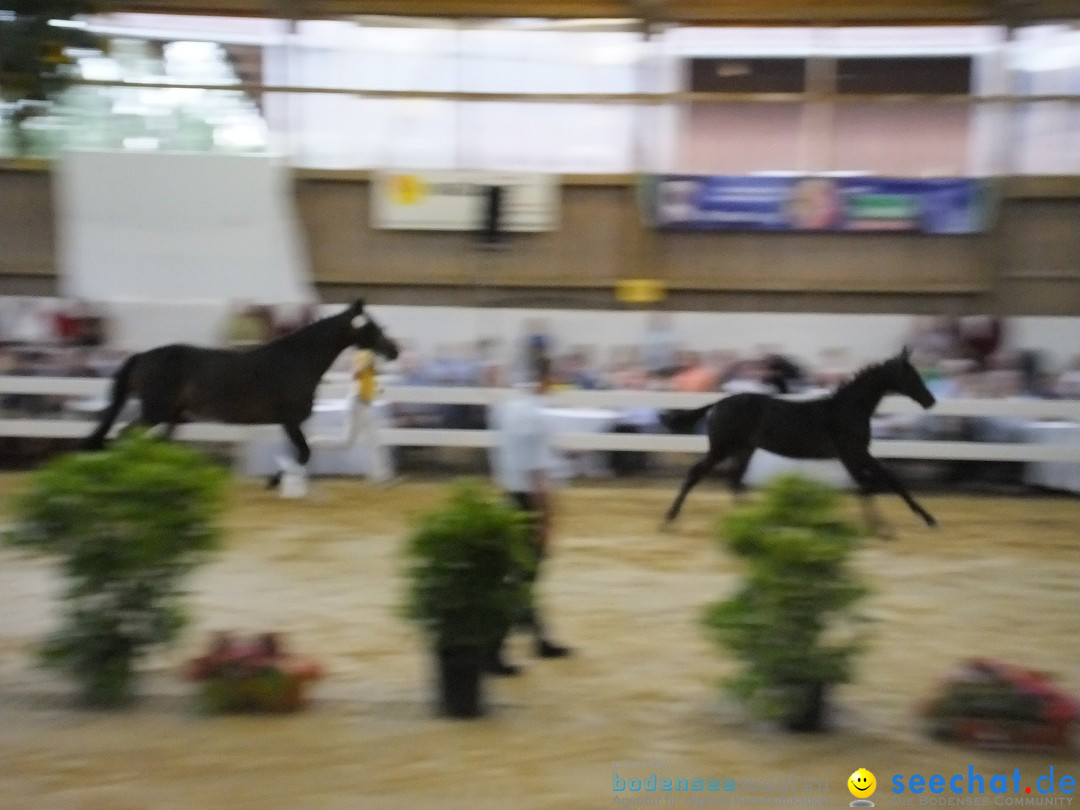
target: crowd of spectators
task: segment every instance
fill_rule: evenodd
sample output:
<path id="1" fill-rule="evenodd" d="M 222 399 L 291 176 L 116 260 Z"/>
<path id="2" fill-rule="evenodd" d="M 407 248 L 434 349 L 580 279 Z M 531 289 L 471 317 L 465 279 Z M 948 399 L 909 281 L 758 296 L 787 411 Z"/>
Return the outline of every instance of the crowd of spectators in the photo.
<path id="1" fill-rule="evenodd" d="M 760 345 L 749 351 L 692 347 L 679 340 L 668 313 L 658 313 L 649 323 L 639 344 L 610 347 L 604 355 L 589 345 L 563 345 L 544 320 L 527 319 L 517 345 L 498 346 L 491 338 L 470 343 L 440 345 L 426 355 L 406 343 L 393 378 L 399 383 L 416 385 L 479 386 L 509 385 L 519 380 L 534 353 L 542 352 L 552 357 L 558 389 L 621 390 L 734 393 L 743 391 L 792 395 L 811 395 L 832 391 L 870 359 L 856 357 L 850 347 L 824 348 L 816 357 L 804 358 L 775 345 Z M 1006 323 L 1000 318 L 975 316 L 968 318 L 916 318 L 905 345 L 912 351 L 912 360 L 937 398 L 983 397 L 1080 398 L 1080 354 L 1059 372 L 1048 368 L 1040 351 L 1014 348 L 1008 344 Z"/>
<path id="2" fill-rule="evenodd" d="M 402 385 L 501 386 L 517 382 L 538 351 L 552 357 L 557 390 L 641 390 L 723 394 L 742 392 L 807 396 L 827 394 L 854 374 L 869 359 L 856 357 L 851 347 L 828 347 L 812 358 L 803 358 L 774 345 L 760 345 L 749 351 L 692 347 L 681 341 L 667 312 L 653 315 L 638 344 L 611 347 L 603 354 L 591 345 L 563 344 L 543 319 L 526 319 L 516 343 L 500 346 L 490 339 L 471 344 L 442 345 L 426 356 L 406 345 L 393 378 Z M 912 350 L 912 360 L 937 398 L 1080 398 L 1080 354 L 1059 372 L 1048 368 L 1042 353 L 1009 345 L 1007 323 L 997 317 L 915 318 L 904 343 Z M 935 439 L 1001 442 L 1022 442 L 1025 419 L 1001 416 L 959 417 L 920 414 L 883 416 L 873 421 L 876 438 Z M 394 411 L 399 426 L 484 427 L 483 407 L 397 404 Z M 613 427 L 619 432 L 664 432 L 659 409 L 639 406 L 620 408 Z M 615 453 L 612 466 L 645 466 L 646 457 Z M 950 475 L 955 478 L 979 465 L 956 463 Z"/>
<path id="3" fill-rule="evenodd" d="M 107 317 L 92 303 L 77 299 L 43 307 L 38 299 L 10 299 L 0 319 L 0 375 L 71 377 L 88 377 L 108 375 L 119 361 L 118 353 L 109 346 L 109 326 Z M 29 412 L 39 416 L 61 413 L 65 397 L 21 394 L 6 394 L 0 397 L 0 412 Z"/>

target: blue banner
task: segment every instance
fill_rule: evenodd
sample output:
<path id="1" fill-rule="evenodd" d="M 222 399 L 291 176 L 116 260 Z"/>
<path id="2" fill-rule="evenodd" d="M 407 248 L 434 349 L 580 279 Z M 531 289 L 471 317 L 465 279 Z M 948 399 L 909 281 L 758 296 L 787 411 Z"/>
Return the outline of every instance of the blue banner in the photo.
<path id="1" fill-rule="evenodd" d="M 988 223 L 988 188 L 984 181 L 968 178 L 905 178 L 802 176 L 716 176 L 662 175 L 649 178 L 646 201 L 652 223 L 662 229 L 851 232 L 918 232 L 930 234 L 971 234 L 986 231 Z"/>

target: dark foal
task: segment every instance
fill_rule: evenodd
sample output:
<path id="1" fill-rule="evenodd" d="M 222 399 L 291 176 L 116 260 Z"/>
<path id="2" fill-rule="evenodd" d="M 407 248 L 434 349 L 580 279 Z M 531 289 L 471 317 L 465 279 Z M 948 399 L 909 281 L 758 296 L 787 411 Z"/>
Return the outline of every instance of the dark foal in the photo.
<path id="1" fill-rule="evenodd" d="M 305 466 L 310 457 L 310 449 L 300 427 L 312 412 L 317 387 L 325 372 L 346 348 L 370 349 L 390 361 L 398 356 L 398 347 L 365 312 L 363 301 L 357 300 L 339 314 L 320 320 L 258 347 L 240 350 L 209 348 L 174 343 L 132 355 L 115 374 L 110 401 L 96 430 L 83 442 L 86 449 L 100 449 L 127 398 L 133 395 L 140 399 L 140 414 L 135 423 L 149 427 L 164 424 L 166 437 L 170 437 L 178 424 L 196 419 L 234 424 L 280 424 L 294 446 L 296 461 Z"/>
<path id="2" fill-rule="evenodd" d="M 869 452 L 871 437 L 871 417 L 884 395 L 893 393 L 907 396 L 927 410 L 936 400 L 910 362 L 907 348 L 895 357 L 863 369 L 829 396 L 811 400 L 787 400 L 763 394 L 739 393 L 697 410 L 678 413 L 665 421 L 671 430 L 682 433 L 692 428 L 708 413 L 708 453 L 692 466 L 666 515 L 666 523 L 675 519 L 689 491 L 721 460 L 732 459 L 727 478 L 732 492 L 737 495 L 743 490 L 743 478 L 754 451 L 759 448 L 781 456 L 799 459 L 839 459 L 860 489 L 867 521 L 878 534 L 887 535 L 888 530 L 875 509 L 872 496 L 884 486 L 892 489 L 931 527 L 936 521 L 910 494 L 900 481 Z"/>

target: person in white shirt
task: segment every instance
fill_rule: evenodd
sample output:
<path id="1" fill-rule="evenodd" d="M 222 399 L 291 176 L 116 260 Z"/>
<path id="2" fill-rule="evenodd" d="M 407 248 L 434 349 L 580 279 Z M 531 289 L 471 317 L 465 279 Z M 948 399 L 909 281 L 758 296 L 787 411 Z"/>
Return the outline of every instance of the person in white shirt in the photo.
<path id="1" fill-rule="evenodd" d="M 375 365 L 377 357 L 373 351 L 361 349 L 355 353 L 353 361 L 353 374 L 355 385 L 352 414 L 352 431 L 355 438 L 363 447 L 367 456 L 369 480 L 379 484 L 388 484 L 394 479 L 393 464 L 389 449 L 381 440 L 380 432 L 382 425 L 375 401 L 378 390 Z"/>
<path id="2" fill-rule="evenodd" d="M 552 442 L 552 434 L 544 413 L 544 395 L 549 391 L 553 381 L 549 359 L 545 356 L 536 359 L 535 382 L 528 384 L 524 390 L 494 408 L 491 414 L 490 427 L 495 431 L 496 440 L 491 459 L 495 483 L 515 507 L 527 511 L 530 516 L 533 543 L 537 558 L 533 576 L 537 577 L 540 565 L 549 551 L 554 482 L 560 463 Z M 549 640 L 534 604 L 521 621 L 533 631 L 536 655 L 547 658 L 563 657 L 569 654 L 570 650 Z M 503 645 L 512 627 L 507 627 L 490 652 L 485 667 L 494 674 L 509 675 L 518 674 L 519 668 L 506 662 L 503 657 Z"/>

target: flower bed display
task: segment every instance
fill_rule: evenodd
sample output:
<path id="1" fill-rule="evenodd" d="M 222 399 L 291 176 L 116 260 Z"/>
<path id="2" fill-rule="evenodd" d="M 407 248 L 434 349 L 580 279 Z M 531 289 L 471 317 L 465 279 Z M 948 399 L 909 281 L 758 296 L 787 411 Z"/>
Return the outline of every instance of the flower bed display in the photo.
<path id="1" fill-rule="evenodd" d="M 226 632 L 215 638 L 207 654 L 189 662 L 185 674 L 187 679 L 199 683 L 198 706 L 207 713 L 244 712 L 293 712 L 306 706 L 307 684 L 323 676 L 323 668 L 317 662 L 286 654 L 276 633 L 266 633 L 249 642 L 236 641 Z"/>
<path id="2" fill-rule="evenodd" d="M 1047 674 L 992 660 L 974 658 L 947 675 L 936 694 L 922 707 L 921 714 L 927 723 L 929 733 L 939 739 L 958 741 L 984 747 L 1034 749 L 1072 749 L 1076 744 L 1076 725 L 1080 715 L 1080 703 L 1057 687 Z"/>

